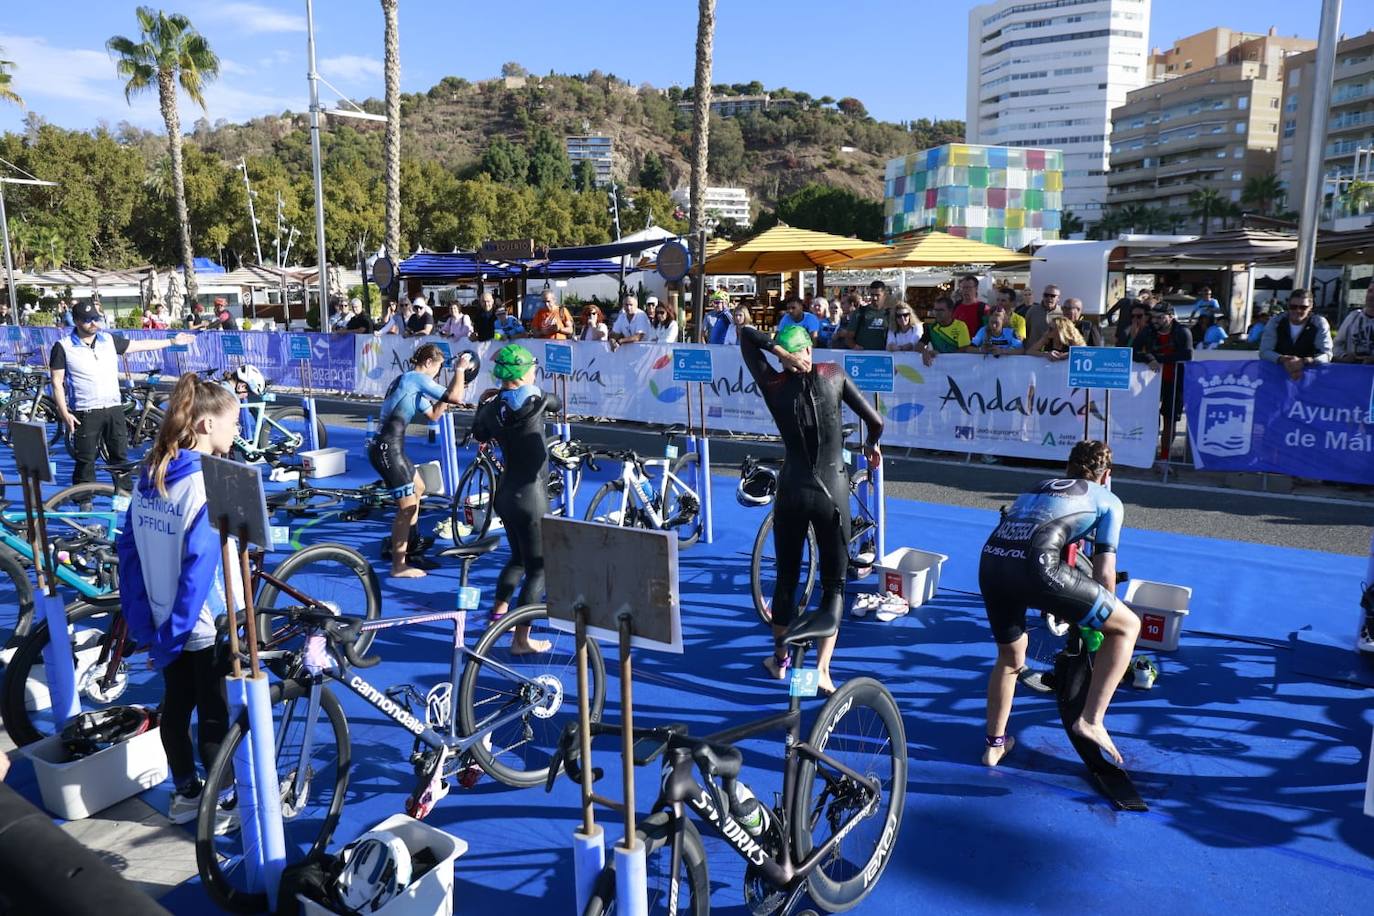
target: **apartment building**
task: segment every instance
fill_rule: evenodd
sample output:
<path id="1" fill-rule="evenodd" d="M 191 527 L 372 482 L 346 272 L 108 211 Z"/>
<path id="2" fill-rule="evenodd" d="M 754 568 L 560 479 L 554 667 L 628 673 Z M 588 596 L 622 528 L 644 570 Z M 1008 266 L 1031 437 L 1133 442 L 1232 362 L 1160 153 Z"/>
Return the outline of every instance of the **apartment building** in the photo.
<path id="1" fill-rule="evenodd" d="M 609 185 L 612 180 L 613 152 L 613 141 L 610 137 L 595 135 L 565 137 L 565 148 L 575 173 L 579 163 L 585 160 L 593 161 L 596 172 L 596 186 L 601 187 Z"/>
<path id="2" fill-rule="evenodd" d="M 750 197 L 747 188 L 719 187 L 706 187 L 704 198 L 705 210 L 712 223 L 724 219 L 732 220 L 736 225 L 745 226 L 751 224 Z M 686 211 L 690 205 L 690 189 L 683 187 L 672 192 L 670 197 Z"/>

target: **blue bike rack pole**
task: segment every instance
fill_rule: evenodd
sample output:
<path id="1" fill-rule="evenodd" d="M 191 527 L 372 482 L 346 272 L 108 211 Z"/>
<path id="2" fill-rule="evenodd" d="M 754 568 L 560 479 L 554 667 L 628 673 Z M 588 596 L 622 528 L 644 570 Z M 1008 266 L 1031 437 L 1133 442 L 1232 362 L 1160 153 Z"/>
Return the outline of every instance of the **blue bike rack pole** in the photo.
<path id="1" fill-rule="evenodd" d="M 256 806 L 258 836 L 262 852 L 262 876 L 270 907 L 276 908 L 278 887 L 285 864 L 285 845 L 280 804 L 280 791 L 275 757 L 274 725 L 269 693 L 269 679 L 260 672 L 245 681 L 249 728 L 253 736 L 252 746 L 253 768 L 255 772 Z"/>
<path id="2" fill-rule="evenodd" d="M 647 893 L 646 848 L 644 843 L 635 838 L 634 847 L 627 849 L 621 844 L 617 844 L 614 851 L 616 867 L 617 900 L 624 908 L 625 916 L 647 916 Z"/>
<path id="3" fill-rule="evenodd" d="M 48 685 L 50 707 L 55 727 L 60 728 L 62 723 L 81 713 L 80 703 L 75 680 L 75 663 L 64 603 L 59 596 L 38 592 L 35 596 L 35 601 L 41 603 L 42 611 L 49 628 L 49 640 L 42 650 Z"/>
<path id="4" fill-rule="evenodd" d="M 247 889 L 253 892 L 263 891 L 263 848 L 259 823 L 254 746 L 256 736 L 252 730 L 250 720 L 250 729 L 235 750 L 234 759 L 235 790 L 240 821 L 240 837 L 243 855 L 242 861 Z M 226 695 L 231 722 L 238 721 L 248 706 L 248 680 L 243 677 L 226 676 L 225 681 Z M 268 748 L 273 747 L 273 742 L 268 740 Z"/>
<path id="5" fill-rule="evenodd" d="M 707 544 L 712 544 L 714 540 L 713 527 L 713 503 L 711 483 L 711 469 L 709 436 L 690 436 L 689 441 L 689 448 L 697 454 L 697 478 L 693 483 L 701 499 L 702 541 Z"/>
<path id="6" fill-rule="evenodd" d="M 440 456 L 440 468 L 446 494 L 452 496 L 456 494 L 459 477 L 459 465 L 456 432 L 452 414 L 446 411 L 438 421 Z"/>
<path id="7" fill-rule="evenodd" d="M 592 833 L 588 835 L 581 830 L 575 830 L 573 836 L 573 848 L 576 902 L 576 913 L 584 913 L 598 877 L 604 868 L 605 858 L 604 830 L 598 825 L 594 825 Z"/>
<path id="8" fill-rule="evenodd" d="M 319 450 L 321 446 L 318 427 L 316 419 L 317 415 L 315 398 L 308 395 L 303 400 L 307 426 L 307 440 L 311 450 Z"/>

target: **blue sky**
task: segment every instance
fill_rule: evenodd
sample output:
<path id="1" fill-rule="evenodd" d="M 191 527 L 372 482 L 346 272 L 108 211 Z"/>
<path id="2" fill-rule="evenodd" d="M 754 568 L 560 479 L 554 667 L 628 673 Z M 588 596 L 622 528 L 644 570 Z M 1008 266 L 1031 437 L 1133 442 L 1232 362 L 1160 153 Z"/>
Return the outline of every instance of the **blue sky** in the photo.
<path id="1" fill-rule="evenodd" d="M 714 83 L 759 81 L 823 95 L 858 97 L 876 117 L 891 120 L 963 116 L 968 0 L 718 0 Z M 399 0 L 403 90 L 424 91 L 448 74 L 475 80 L 498 75 L 502 62 L 516 60 L 535 73 L 603 71 L 637 82 L 691 84 L 697 3 L 681 0 L 569 2 L 565 0 L 526 0 L 518 4 L 440 0 Z M 162 124 L 152 96 L 127 106 L 103 42 L 114 34 L 134 35 L 134 4 L 95 0 L 50 0 L 36 3 L 9 2 L 0 28 L 0 48 L 17 64 L 14 87 L 32 110 L 61 126 L 82 128 L 125 120 L 156 129 Z M 305 0 L 176 0 L 163 8 L 187 14 L 222 57 L 223 76 L 207 90 L 208 118 L 234 120 L 306 106 Z M 381 95 L 382 16 L 378 0 L 317 0 L 315 18 L 320 71 L 338 89 L 356 98 Z M 1253 0 L 1236 6 L 1195 0 L 1153 0 L 1150 42 L 1159 46 L 1217 24 L 1258 32 L 1275 25 L 1281 34 L 1317 35 L 1320 4 L 1314 0 Z M 1352 2 L 1345 4 L 1344 32 L 1356 34 L 1374 26 L 1369 6 Z M 26 110 L 0 105 L 0 131 L 20 129 Z M 186 101 L 181 112 L 186 129 L 201 113 Z"/>

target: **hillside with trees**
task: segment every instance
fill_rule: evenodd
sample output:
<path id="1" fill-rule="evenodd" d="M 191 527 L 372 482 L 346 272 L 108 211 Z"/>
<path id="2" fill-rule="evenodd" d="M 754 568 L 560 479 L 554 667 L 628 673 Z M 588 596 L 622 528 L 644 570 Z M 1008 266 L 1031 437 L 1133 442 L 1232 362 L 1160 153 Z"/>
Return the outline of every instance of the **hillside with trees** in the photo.
<path id="1" fill-rule="evenodd" d="M 555 245 L 596 243 L 612 238 L 606 191 L 594 189 L 591 169 L 573 170 L 563 149 L 563 136 L 593 132 L 613 137 L 623 232 L 654 222 L 677 230 L 685 226 L 668 192 L 687 183 L 692 116 L 678 104 L 691 99 L 690 89 L 630 85 L 610 74 L 529 76 L 516 64 L 507 64 L 503 78 L 475 83 L 449 76 L 425 93 L 401 95 L 401 251 L 471 249 L 488 238 L 531 237 Z M 860 100 L 821 98 L 752 83 L 715 87 L 716 97 L 767 92 L 778 106 L 737 117 L 711 118 L 709 182 L 750 188 L 763 226 L 776 219 L 873 237 L 881 230 L 882 166 L 891 157 L 962 138 L 962 121 L 887 123 L 870 118 Z M 19 264 L 119 267 L 142 263 L 173 264 L 182 261 L 166 136 L 123 124 L 80 131 L 63 130 L 30 113 L 23 132 L 0 134 L 0 157 L 61 186 L 55 189 L 14 187 L 8 203 Z M 310 263 L 315 259 L 307 115 L 288 112 L 239 124 L 197 120 L 181 145 L 185 190 L 194 251 L 234 266 L 256 260 L 240 159 L 255 192 L 264 261 L 274 263 L 279 203 L 282 224 L 299 229 L 290 260 Z M 384 214 L 382 127 L 334 120 L 322 134 L 329 258 L 352 262 L 360 246 L 373 251 L 382 243 Z M 362 103 L 375 114 L 385 111 L 379 99 Z"/>

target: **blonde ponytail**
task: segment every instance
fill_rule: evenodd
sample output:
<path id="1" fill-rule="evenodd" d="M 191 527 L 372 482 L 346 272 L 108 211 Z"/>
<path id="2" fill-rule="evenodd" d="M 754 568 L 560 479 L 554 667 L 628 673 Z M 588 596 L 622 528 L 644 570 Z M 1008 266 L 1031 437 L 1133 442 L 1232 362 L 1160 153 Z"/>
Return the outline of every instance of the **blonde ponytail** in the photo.
<path id="1" fill-rule="evenodd" d="M 168 466 L 181 450 L 194 447 L 196 440 L 195 423 L 203 418 L 238 406 L 238 398 L 218 383 L 206 381 L 193 373 L 186 373 L 179 378 L 168 401 L 165 415 L 156 439 L 145 458 L 145 473 L 161 495 L 167 496 L 165 481 Z"/>

